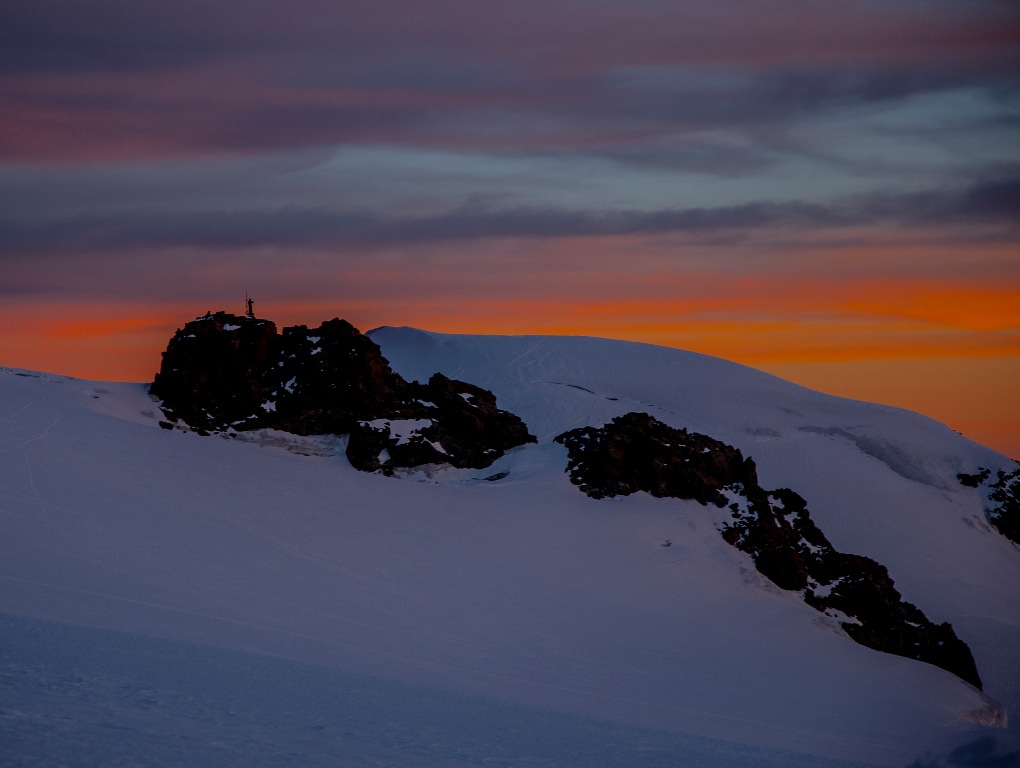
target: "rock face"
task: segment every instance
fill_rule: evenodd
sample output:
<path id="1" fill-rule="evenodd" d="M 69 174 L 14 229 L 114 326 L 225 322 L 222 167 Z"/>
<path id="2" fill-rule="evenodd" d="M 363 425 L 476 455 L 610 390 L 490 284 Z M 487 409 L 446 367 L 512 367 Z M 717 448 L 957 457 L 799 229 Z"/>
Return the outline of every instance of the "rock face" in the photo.
<path id="1" fill-rule="evenodd" d="M 161 369 L 149 391 L 164 401 L 164 413 L 172 420 L 180 419 L 196 430 L 207 431 L 226 428 L 232 424 L 240 424 L 258 411 L 262 403 L 262 374 L 268 365 L 277 336 L 276 324 L 265 320 L 253 320 L 217 312 L 189 323 L 175 334 L 163 356 Z"/>
<path id="2" fill-rule="evenodd" d="M 990 484 L 990 492 L 988 496 L 989 505 L 986 509 L 989 521 L 1005 536 L 1015 543 L 1020 544 L 1020 467 L 1010 472 L 999 470 L 996 475 L 996 481 Z"/>
<path id="3" fill-rule="evenodd" d="M 414 382 L 406 385 L 404 406 L 399 409 L 399 419 L 380 418 L 360 422 L 353 428 L 347 454 L 354 466 L 362 470 L 389 473 L 395 468 L 447 462 L 457 467 L 485 468 L 510 448 L 536 440 L 517 416 L 497 409 L 495 396 L 487 390 L 435 373 L 425 385 Z"/>
<path id="4" fill-rule="evenodd" d="M 957 477 L 961 484 L 968 487 L 979 488 L 984 487 L 984 511 L 989 522 L 1003 535 L 1015 543 L 1020 545 L 1020 466 L 1011 471 L 997 470 L 994 480 L 990 480 L 991 468 L 980 468 L 977 474 L 959 473 Z"/>
<path id="5" fill-rule="evenodd" d="M 654 496 L 693 499 L 703 503 L 726 504 L 727 496 L 721 491 L 749 471 L 740 451 L 704 435 L 675 430 L 645 414 L 629 413 L 598 429 L 588 427 L 560 434 L 555 440 L 567 446 L 570 453 L 569 471 L 573 483 L 594 499 L 647 491 Z"/>
<path id="6" fill-rule="evenodd" d="M 990 473 L 990 469 L 984 468 L 977 474 L 958 473 L 957 477 L 961 484 L 967 487 L 978 488 L 983 482 L 987 480 Z"/>
<path id="7" fill-rule="evenodd" d="M 971 652 L 947 622 L 936 626 L 916 606 L 903 601 L 885 567 L 867 557 L 837 552 L 811 518 L 804 499 L 790 489 L 765 490 L 759 486 L 753 460 L 744 458 L 738 449 L 706 436 L 672 428 L 644 413 L 629 413 L 598 429 L 589 427 L 560 434 L 555 440 L 568 447 L 570 480 L 595 499 L 644 491 L 658 497 L 691 499 L 720 508 L 720 531 L 727 542 L 750 555 L 757 570 L 781 588 L 801 592 L 804 600 L 816 610 L 838 618 L 847 634 L 858 643 L 874 649 L 934 664 L 981 688 L 981 683 Z"/>
<path id="8" fill-rule="evenodd" d="M 458 467 L 484 468 L 512 447 L 536 440 L 517 416 L 497 409 L 495 397 L 486 390 L 436 374 L 425 384 L 407 382 L 392 370 L 377 345 L 344 320 L 333 319 L 312 330 L 304 326 L 287 327 L 279 334 L 273 322 L 219 312 L 191 321 L 171 339 L 149 392 L 162 400 L 162 409 L 170 421 L 181 421 L 200 433 L 273 428 L 301 435 L 350 434 L 347 455 L 356 468 L 390 474 L 396 469 L 430 463 L 448 463 Z"/>

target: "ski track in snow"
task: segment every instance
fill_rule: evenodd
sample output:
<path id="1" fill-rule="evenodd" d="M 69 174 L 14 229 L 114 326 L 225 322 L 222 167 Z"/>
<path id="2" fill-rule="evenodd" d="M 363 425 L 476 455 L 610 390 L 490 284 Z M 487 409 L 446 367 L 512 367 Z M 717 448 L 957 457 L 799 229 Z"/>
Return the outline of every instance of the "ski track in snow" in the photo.
<path id="1" fill-rule="evenodd" d="M 731 443 L 756 460 L 764 487 L 791 487 L 807 498 L 813 517 L 838 549 L 871 556 L 888 567 L 900 591 L 935 621 L 949 620 L 974 651 L 989 694 L 1012 708 L 1020 704 L 1020 552 L 978 520 L 978 493 L 952 485 L 954 473 L 1007 460 L 914 413 L 824 396 L 735 364 L 675 350 L 593 339 L 446 336 L 407 329 L 378 329 L 371 336 L 405 378 L 424 380 L 437 371 L 495 391 L 500 407 L 522 416 L 541 443 L 513 450 L 486 470 L 429 470 L 399 480 L 356 472 L 335 448 L 316 452 L 273 435 L 250 442 L 162 430 L 144 387 L 1 372 L 0 485 L 0 722 L 0 752 L 11 765 L 147 765 L 831 766 L 905 766 L 929 749 L 941 753 L 991 731 L 958 717 L 985 704 L 983 696 L 941 669 L 859 647 L 799 599 L 759 577 L 748 557 L 721 541 L 712 512 L 693 503 L 636 496 L 594 502 L 567 482 L 565 448 L 548 443 L 558 433 L 636 410 Z M 914 482 L 880 458 L 911 461 L 937 485 Z"/>
<path id="2" fill-rule="evenodd" d="M 24 458 L 30 486 L 34 496 L 42 512 L 48 517 L 48 512 L 35 484 L 32 468 L 31 460 L 26 450 L 29 443 L 36 442 L 45 439 L 48 435 L 50 431 L 60 420 L 59 414 L 56 419 L 39 435 L 25 441 L 19 446 L 19 450 Z M 18 415 L 27 409 L 27 403 L 26 405 Z"/>

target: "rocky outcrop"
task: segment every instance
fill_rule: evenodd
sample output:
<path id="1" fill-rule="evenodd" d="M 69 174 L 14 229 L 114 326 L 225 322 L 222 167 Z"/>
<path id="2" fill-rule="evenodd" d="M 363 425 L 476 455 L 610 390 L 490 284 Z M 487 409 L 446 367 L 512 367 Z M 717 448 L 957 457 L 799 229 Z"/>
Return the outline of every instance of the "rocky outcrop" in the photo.
<path id="1" fill-rule="evenodd" d="M 1015 543 L 1020 544 L 1020 466 L 1011 472 L 1001 470 L 997 472 L 995 482 L 991 483 L 986 513 L 990 522 L 1005 536 Z"/>
<path id="2" fill-rule="evenodd" d="M 594 499 L 645 491 L 655 496 L 698 500 L 702 505 L 711 504 L 720 510 L 720 529 L 724 540 L 751 556 L 757 570 L 782 589 L 799 591 L 810 606 L 837 619 L 850 638 L 870 648 L 931 663 L 949 671 L 980 688 L 981 682 L 969 647 L 956 636 L 950 623 L 932 624 L 916 606 L 903 601 L 886 569 L 870 558 L 836 551 L 811 519 L 805 500 L 790 489 L 763 490 L 758 483 L 755 464 L 737 449 L 706 436 L 672 428 L 644 413 L 629 413 L 598 429 L 589 427 L 566 432 L 555 439 L 568 448 L 570 480 Z"/>
<path id="3" fill-rule="evenodd" d="M 150 393 L 163 401 L 163 410 L 170 421 L 181 420 L 198 431 L 207 432 L 243 423 L 257 413 L 264 401 L 262 394 L 262 377 L 273 355 L 277 332 L 275 324 L 266 320 L 253 320 L 220 312 L 188 323 L 174 335 L 163 355 L 161 368 L 150 388 Z"/>
<path id="4" fill-rule="evenodd" d="M 978 473 L 974 474 L 958 473 L 957 478 L 962 485 L 973 488 L 977 488 L 989 478 L 990 470 L 986 468 L 982 468 Z"/>
<path id="5" fill-rule="evenodd" d="M 509 448 L 536 441 L 519 418 L 497 408 L 495 395 L 485 389 L 435 373 L 425 385 L 414 382 L 410 383 L 406 391 L 414 406 L 401 408 L 403 419 L 380 418 L 359 422 L 351 433 L 348 456 L 354 466 L 365 471 L 381 470 L 388 474 L 398 468 L 445 462 L 461 468 L 485 468 Z"/>
<path id="6" fill-rule="evenodd" d="M 382 417 L 413 418 L 420 409 L 408 392 L 408 384 L 392 370 L 377 345 L 344 320 L 332 319 L 311 330 L 304 326 L 285 327 L 273 348 L 273 355 L 262 377 L 263 404 L 258 418 L 265 423 L 271 422 L 275 428 L 301 435 L 350 433 L 362 420 Z"/>
<path id="7" fill-rule="evenodd" d="M 1020 545 L 1020 466 L 1011 471 L 997 470 L 994 480 L 990 480 L 991 470 L 987 468 L 980 468 L 977 474 L 960 473 L 956 476 L 962 485 L 974 488 L 984 487 L 984 511 L 989 522 L 1003 535 L 1015 543 Z"/>
<path id="8" fill-rule="evenodd" d="M 189 322 L 171 339 L 149 392 L 161 400 L 168 427 L 180 421 L 202 434 L 272 428 L 300 435 L 349 434 L 347 454 L 355 468 L 391 474 L 395 469 L 443 462 L 459 467 L 484 468 L 512 447 L 536 440 L 518 417 L 497 408 L 495 396 L 483 389 L 436 374 L 425 384 L 407 382 L 392 370 L 377 345 L 344 320 L 332 319 L 313 329 L 302 326 L 284 328 L 281 334 L 271 321 L 219 312 Z"/>
<path id="9" fill-rule="evenodd" d="M 672 497 L 697 500 L 701 503 L 723 504 L 728 499 L 722 490 L 745 475 L 748 470 L 740 451 L 704 435 L 675 430 L 645 413 L 629 413 L 614 420 L 602 428 L 586 427 L 561 434 L 554 439 L 568 447 L 570 458 L 568 469 L 572 481 L 594 499 L 646 491 L 657 497 Z"/>
<path id="10" fill-rule="evenodd" d="M 756 486 L 734 489 L 738 497 L 727 507 L 734 521 L 723 526 L 723 539 L 752 556 L 757 569 L 781 588 L 800 591 L 805 601 L 816 610 L 842 619 L 841 626 L 852 639 L 870 648 L 931 663 L 955 674 L 979 688 L 981 683 L 973 657 L 967 645 L 957 637 L 950 623 L 936 624 L 928 620 L 920 609 L 902 599 L 885 567 L 867 557 L 837 551 L 811 519 L 805 500 L 792 490 L 780 489 L 766 492 Z"/>

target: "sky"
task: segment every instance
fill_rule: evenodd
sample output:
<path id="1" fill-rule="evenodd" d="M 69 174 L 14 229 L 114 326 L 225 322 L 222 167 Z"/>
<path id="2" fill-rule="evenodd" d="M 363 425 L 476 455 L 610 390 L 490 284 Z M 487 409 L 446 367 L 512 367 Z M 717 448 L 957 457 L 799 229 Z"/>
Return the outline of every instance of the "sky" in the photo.
<path id="1" fill-rule="evenodd" d="M 1008 0 L 620 0 L 240 1 L 6 0 L 0 30 L 0 364 L 106 379 L 150 381 L 172 331 L 206 309 L 242 311 L 245 291 L 255 297 L 257 313 L 288 325 L 342 316 L 363 330 L 383 325 L 411 325 L 441 332 L 586 334 L 664 344 L 726 357 L 825 391 L 919 410 L 1020 459 L 1020 6 Z"/>

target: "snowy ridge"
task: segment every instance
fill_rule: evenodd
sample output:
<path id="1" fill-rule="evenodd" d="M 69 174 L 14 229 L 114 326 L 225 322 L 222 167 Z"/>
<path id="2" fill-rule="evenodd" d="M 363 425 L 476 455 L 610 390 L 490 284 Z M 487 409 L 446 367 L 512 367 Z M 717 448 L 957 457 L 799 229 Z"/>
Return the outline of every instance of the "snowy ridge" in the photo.
<path id="1" fill-rule="evenodd" d="M 157 408 L 142 386 L 0 373 L 0 505 L 7 533 L 0 541 L 0 612 L 254 652 L 470 697 L 479 695 L 523 707 L 732 747 L 689 752 L 707 765 L 861 764 L 903 767 L 929 750 L 944 752 L 993 732 L 1010 739 L 1014 733 L 977 724 L 993 699 L 1015 712 L 1019 706 L 1020 552 L 985 521 L 979 489 L 961 486 L 954 475 L 988 466 L 1011 469 L 1011 461 L 918 414 L 824 396 L 726 361 L 651 346 L 582 338 L 448 336 L 407 329 L 380 329 L 370 334 L 397 373 L 410 381 L 439 372 L 495 392 L 500 407 L 520 416 L 540 443 L 512 449 L 485 470 L 435 468 L 399 479 L 356 471 L 336 449 L 305 456 L 284 446 L 159 429 Z M 595 502 L 577 491 L 565 473 L 567 452 L 551 438 L 571 428 L 595 426 L 632 410 L 724 440 L 755 459 L 763 487 L 795 487 L 835 549 L 873 558 L 887 567 L 898 588 L 934 622 L 949 621 L 974 653 L 987 696 L 942 669 L 855 645 L 831 620 L 757 575 L 750 557 L 720 540 L 712 510 L 692 501 L 633 496 Z M 520 743 L 503 764 L 571 764 L 540 745 Z M 639 751 L 620 757 L 615 765 L 656 765 Z M 448 765 L 438 752 L 407 765 Z"/>
<path id="2" fill-rule="evenodd" d="M 1016 462 L 968 439 L 928 417 L 897 408 L 828 396 L 726 360 L 664 347 L 585 337 L 456 336 L 403 328 L 380 328 L 368 334 L 382 349 L 395 370 L 411 380 L 428 368 L 464 378 L 494 391 L 503 407 L 518 414 L 542 443 L 569 429 L 600 425 L 631 411 L 646 412 L 670 426 L 700 432 L 736 447 L 755 460 L 762 486 L 793 488 L 808 501 L 814 519 L 837 550 L 868 556 L 886 566 L 900 590 L 935 622 L 949 621 L 979 660 L 998 659 L 988 693 L 1020 710 L 1020 664 L 1013 649 L 1020 646 L 1020 598 L 1017 587 L 1017 547 L 992 529 L 982 505 L 983 492 L 962 486 L 956 474 L 988 467 L 1013 471 Z"/>
<path id="3" fill-rule="evenodd" d="M 870 648 L 931 663 L 980 688 L 981 684 L 970 649 L 956 636 L 949 622 L 936 626 L 898 593 L 885 568 L 869 558 L 836 551 L 811 519 L 805 500 L 791 489 L 764 490 L 758 483 L 754 461 L 727 445 L 700 434 L 674 429 L 645 414 L 629 413 L 600 428 L 587 427 L 560 434 L 555 441 L 568 446 L 570 480 L 595 499 L 646 491 L 654 496 L 694 500 L 726 511 L 719 516 L 722 539 L 750 555 L 758 571 L 781 589 L 800 593 L 807 604 L 822 612 L 834 611 L 850 617 L 839 626 L 854 640 Z M 1004 711 L 993 721 L 1005 723 Z"/>

